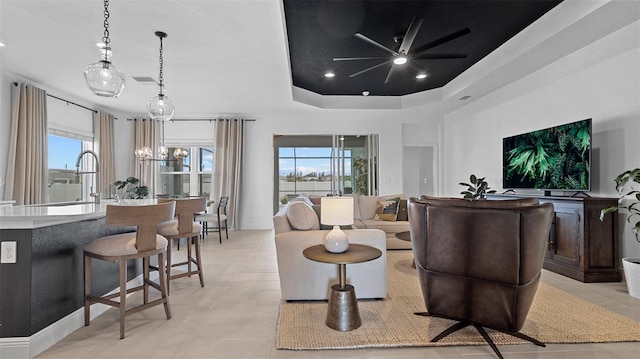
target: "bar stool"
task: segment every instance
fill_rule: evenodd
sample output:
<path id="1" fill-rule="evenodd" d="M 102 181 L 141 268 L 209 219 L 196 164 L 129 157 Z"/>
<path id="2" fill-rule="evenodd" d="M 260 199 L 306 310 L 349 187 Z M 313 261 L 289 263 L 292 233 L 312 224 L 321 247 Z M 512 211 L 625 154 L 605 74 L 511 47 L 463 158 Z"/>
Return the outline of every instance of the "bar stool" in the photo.
<path id="1" fill-rule="evenodd" d="M 120 338 L 124 339 L 125 327 L 125 316 L 163 303 L 167 319 L 172 318 L 168 298 L 168 289 L 164 266 L 164 255 L 168 243 L 167 239 L 155 232 L 157 224 L 168 220 L 174 217 L 175 203 L 166 203 L 156 205 L 132 206 L 107 205 L 105 222 L 107 226 L 137 226 L 136 232 L 113 235 L 100 238 L 85 245 L 83 249 L 84 255 L 85 293 L 84 311 L 85 327 L 90 324 L 90 305 L 94 303 L 101 303 L 119 308 L 120 312 Z M 120 276 L 118 293 L 97 297 L 91 295 L 91 258 L 107 261 L 119 262 L 119 272 Z M 127 260 L 143 258 L 143 285 L 127 290 Z M 143 289 L 143 304 L 127 310 L 126 305 L 126 294 Z M 158 256 L 159 270 L 159 284 L 149 280 L 149 258 L 154 255 Z M 149 303 L 149 285 L 160 292 L 161 298 Z M 119 297 L 119 302 L 111 299 Z"/>
<path id="2" fill-rule="evenodd" d="M 169 245 L 167 251 L 167 263 L 166 267 L 167 275 L 167 293 L 170 293 L 170 280 L 187 276 L 198 274 L 201 286 L 205 286 L 201 262 L 200 244 L 198 240 L 202 227 L 199 223 L 194 222 L 194 215 L 205 210 L 206 206 L 206 197 L 196 197 L 198 198 L 174 199 L 157 199 L 160 204 L 168 201 L 175 202 L 175 213 L 177 218 L 167 222 L 161 223 L 157 226 L 157 233 L 167 238 Z M 179 240 L 183 238 L 187 238 L 187 257 L 186 261 L 178 263 L 172 263 L 172 248 L 171 244 L 173 240 Z M 179 274 L 171 274 L 172 268 L 187 265 L 187 271 Z M 195 258 L 192 257 L 192 252 L 191 248 L 192 242 L 195 248 Z M 192 263 L 196 265 L 197 269 L 192 269 Z"/>

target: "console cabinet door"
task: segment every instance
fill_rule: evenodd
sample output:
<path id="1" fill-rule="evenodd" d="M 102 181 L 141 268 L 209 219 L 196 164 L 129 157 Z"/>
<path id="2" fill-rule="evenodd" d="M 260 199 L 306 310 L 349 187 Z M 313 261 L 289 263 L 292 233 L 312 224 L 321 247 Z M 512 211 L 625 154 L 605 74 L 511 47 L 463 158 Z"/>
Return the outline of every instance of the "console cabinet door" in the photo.
<path id="1" fill-rule="evenodd" d="M 554 203 L 555 207 L 554 220 L 552 226 L 547 254 L 547 258 L 562 266 L 578 269 L 582 268 L 582 227 L 582 215 L 581 206 L 565 205 L 561 204 L 559 205 Z"/>

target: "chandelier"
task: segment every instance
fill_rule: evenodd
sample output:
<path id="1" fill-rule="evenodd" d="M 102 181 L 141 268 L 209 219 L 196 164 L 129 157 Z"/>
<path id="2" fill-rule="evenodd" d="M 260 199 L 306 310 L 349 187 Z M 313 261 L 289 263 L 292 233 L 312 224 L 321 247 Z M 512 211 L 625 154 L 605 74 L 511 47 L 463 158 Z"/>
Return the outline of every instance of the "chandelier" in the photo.
<path id="1" fill-rule="evenodd" d="M 116 69 L 116 67 L 109 61 L 112 54 L 110 46 L 109 29 L 109 24 L 108 19 L 110 15 L 108 10 L 109 0 L 104 0 L 104 31 L 101 44 L 99 44 L 101 57 L 98 62 L 88 65 L 84 71 L 84 77 L 88 87 L 94 93 L 99 96 L 117 98 L 125 87 L 126 81 L 124 74 Z"/>
<path id="2" fill-rule="evenodd" d="M 175 109 L 172 101 L 168 97 L 163 94 L 164 87 L 163 80 L 163 39 L 167 37 L 166 33 L 160 31 L 156 31 L 155 34 L 160 40 L 159 57 L 159 74 L 158 78 L 159 86 L 159 93 L 147 102 L 147 106 L 148 112 L 152 119 L 163 121 L 170 120 L 173 116 Z"/>
<path id="3" fill-rule="evenodd" d="M 160 145 L 157 152 L 158 158 L 154 158 L 153 150 L 149 147 L 143 147 L 135 150 L 135 154 L 137 158 L 141 161 L 177 161 L 181 160 L 189 155 L 188 150 L 183 148 L 175 148 L 173 154 L 173 159 L 169 159 L 169 150 L 165 143 L 165 136 L 164 125 L 165 121 L 159 121 L 161 125 L 160 138 Z"/>

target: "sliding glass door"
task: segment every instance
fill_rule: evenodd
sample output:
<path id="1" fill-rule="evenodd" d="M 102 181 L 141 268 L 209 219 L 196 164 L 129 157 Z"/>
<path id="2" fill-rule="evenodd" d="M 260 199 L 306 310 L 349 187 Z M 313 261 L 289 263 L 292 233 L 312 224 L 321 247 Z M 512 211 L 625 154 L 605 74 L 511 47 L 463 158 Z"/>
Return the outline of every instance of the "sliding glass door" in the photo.
<path id="1" fill-rule="evenodd" d="M 274 208 L 275 212 L 290 199 L 303 193 L 313 196 L 340 195 L 353 193 L 364 194 L 377 194 L 378 181 L 377 177 L 378 135 L 274 135 Z"/>

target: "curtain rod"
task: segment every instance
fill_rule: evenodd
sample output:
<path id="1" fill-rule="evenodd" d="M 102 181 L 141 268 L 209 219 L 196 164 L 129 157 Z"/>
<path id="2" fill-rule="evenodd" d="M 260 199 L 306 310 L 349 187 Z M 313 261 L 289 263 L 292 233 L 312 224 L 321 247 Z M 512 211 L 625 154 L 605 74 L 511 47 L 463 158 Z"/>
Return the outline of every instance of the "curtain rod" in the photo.
<path id="1" fill-rule="evenodd" d="M 98 111 L 84 106 L 61 98 L 47 93 L 46 95 L 48 96 L 56 99 L 67 103 L 67 105 L 70 104 L 77 106 L 90 111 L 94 113 L 98 113 Z"/>
<path id="2" fill-rule="evenodd" d="M 172 119 L 167 122 L 212 122 L 220 120 L 227 120 L 224 118 L 216 118 L 212 119 Z M 257 120 L 253 119 L 241 119 L 248 122 L 254 122 Z M 127 121 L 133 121 L 136 120 L 132 118 L 128 118 Z"/>
<path id="3" fill-rule="evenodd" d="M 94 113 L 97 113 L 98 111 L 87 107 L 68 100 L 63 99 L 59 97 L 46 93 L 46 96 L 54 98 L 63 102 L 65 102 L 68 104 L 66 105 L 71 104 L 77 106 L 90 111 Z M 18 82 L 14 82 L 12 83 L 16 86 L 18 86 Z"/>

